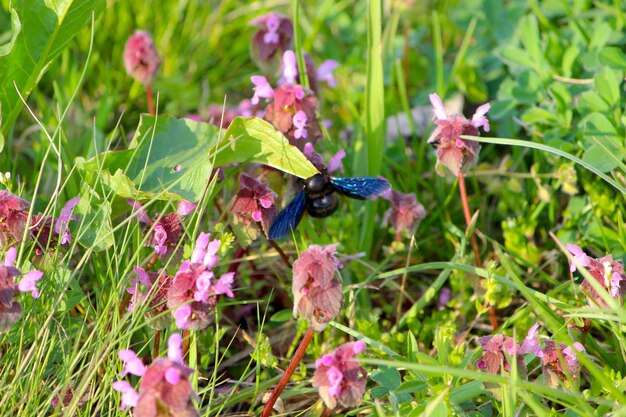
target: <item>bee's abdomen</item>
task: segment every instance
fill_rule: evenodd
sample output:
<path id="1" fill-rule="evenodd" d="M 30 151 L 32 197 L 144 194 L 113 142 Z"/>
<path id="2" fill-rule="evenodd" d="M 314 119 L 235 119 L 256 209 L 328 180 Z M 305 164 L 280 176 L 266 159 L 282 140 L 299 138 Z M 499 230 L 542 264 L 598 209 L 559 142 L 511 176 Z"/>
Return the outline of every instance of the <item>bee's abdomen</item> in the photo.
<path id="1" fill-rule="evenodd" d="M 330 215 L 335 212 L 338 206 L 338 200 L 336 194 L 332 193 L 329 193 L 317 198 L 307 198 L 307 210 L 309 215 L 313 217 L 319 218 L 326 217 Z"/>

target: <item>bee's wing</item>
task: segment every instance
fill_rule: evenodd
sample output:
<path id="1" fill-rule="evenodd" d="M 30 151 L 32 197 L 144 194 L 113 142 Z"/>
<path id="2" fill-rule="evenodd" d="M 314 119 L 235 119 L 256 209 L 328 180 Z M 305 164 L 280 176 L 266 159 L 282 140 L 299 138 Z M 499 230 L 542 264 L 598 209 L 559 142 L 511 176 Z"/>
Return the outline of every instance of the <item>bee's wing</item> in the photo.
<path id="1" fill-rule="evenodd" d="M 298 224 L 301 219 L 305 209 L 306 197 L 304 190 L 297 193 L 293 200 L 277 215 L 270 228 L 268 235 L 269 239 L 275 240 L 290 232 L 297 227 Z"/>
<path id="2" fill-rule="evenodd" d="M 341 178 L 331 177 L 331 182 L 337 192 L 341 194 L 355 199 L 364 200 L 368 198 L 382 193 L 390 189 L 391 185 L 386 179 L 374 177 L 361 177 Z"/>

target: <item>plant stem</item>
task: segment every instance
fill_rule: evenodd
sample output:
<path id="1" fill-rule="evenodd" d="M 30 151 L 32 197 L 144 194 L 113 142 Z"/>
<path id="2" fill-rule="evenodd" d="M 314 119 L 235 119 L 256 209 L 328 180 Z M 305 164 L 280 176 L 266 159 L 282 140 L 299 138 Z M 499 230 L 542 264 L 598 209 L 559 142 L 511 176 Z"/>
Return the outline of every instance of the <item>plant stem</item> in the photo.
<path id="1" fill-rule="evenodd" d="M 160 329 L 155 331 L 153 349 L 153 360 L 159 357 L 160 343 L 161 334 L 161 330 Z"/>
<path id="2" fill-rule="evenodd" d="M 321 417 L 330 417 L 332 415 L 333 409 L 326 407 L 320 416 Z"/>
<path id="3" fill-rule="evenodd" d="M 311 341 L 314 334 L 313 328 L 309 327 L 303 337 L 286 370 L 272 392 L 262 412 L 261 417 L 269 417 L 274 405 L 290 379 L 305 353 L 307 348 Z"/>
<path id="4" fill-rule="evenodd" d="M 470 213 L 465 182 L 463 172 L 458 173 L 459 188 L 464 215 L 468 229 L 470 226 L 472 217 Z M 477 267 L 482 267 L 482 263 L 475 234 L 473 232 L 470 237 L 473 250 L 475 257 Z M 490 322 L 494 332 L 499 326 L 495 307 L 491 304 L 489 311 Z"/>
<path id="5" fill-rule="evenodd" d="M 149 115 L 150 114 L 155 116 L 155 111 L 153 93 L 151 84 L 147 84 L 146 87 L 147 102 Z"/>

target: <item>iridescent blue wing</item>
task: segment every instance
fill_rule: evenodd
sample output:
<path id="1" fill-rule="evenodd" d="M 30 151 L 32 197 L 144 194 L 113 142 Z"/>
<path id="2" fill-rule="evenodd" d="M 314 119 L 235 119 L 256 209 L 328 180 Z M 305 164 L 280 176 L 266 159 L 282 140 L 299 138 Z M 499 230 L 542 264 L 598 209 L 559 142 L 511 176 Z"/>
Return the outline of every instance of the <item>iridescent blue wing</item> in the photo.
<path id="1" fill-rule="evenodd" d="M 368 198 L 382 193 L 392 188 L 386 179 L 373 177 L 363 177 L 341 178 L 331 177 L 331 182 L 337 192 L 341 194 L 355 199 L 364 200 Z"/>
<path id="2" fill-rule="evenodd" d="M 305 210 L 306 196 L 304 190 L 301 190 L 287 206 L 277 215 L 270 228 L 268 235 L 269 239 L 275 240 L 290 232 L 296 228 Z"/>

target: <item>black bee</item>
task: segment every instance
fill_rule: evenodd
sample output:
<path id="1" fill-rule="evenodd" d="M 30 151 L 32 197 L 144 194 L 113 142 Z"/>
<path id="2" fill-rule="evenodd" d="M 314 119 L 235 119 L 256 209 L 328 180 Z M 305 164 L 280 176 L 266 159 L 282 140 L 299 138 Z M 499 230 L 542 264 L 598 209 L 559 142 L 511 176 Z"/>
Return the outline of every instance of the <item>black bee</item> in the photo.
<path id="1" fill-rule="evenodd" d="M 296 228 L 306 210 L 310 216 L 318 218 L 326 217 L 335 212 L 338 206 L 338 199 L 335 192 L 355 199 L 364 200 L 372 196 L 380 194 L 391 188 L 388 181 L 382 178 L 368 177 L 339 178 L 330 176 L 324 169 L 322 172 L 303 180 L 303 189 L 299 191 L 291 202 L 276 217 L 270 228 L 268 236 L 271 240 L 278 239 Z"/>

